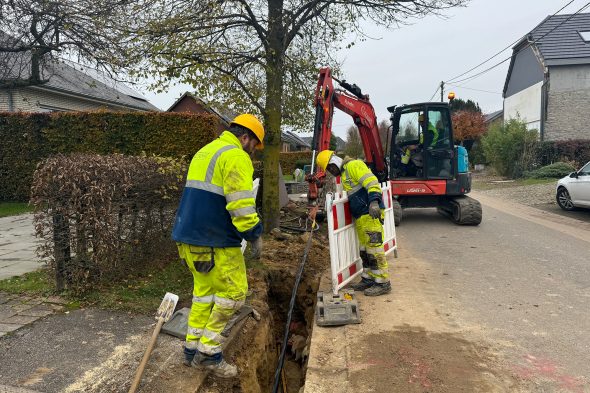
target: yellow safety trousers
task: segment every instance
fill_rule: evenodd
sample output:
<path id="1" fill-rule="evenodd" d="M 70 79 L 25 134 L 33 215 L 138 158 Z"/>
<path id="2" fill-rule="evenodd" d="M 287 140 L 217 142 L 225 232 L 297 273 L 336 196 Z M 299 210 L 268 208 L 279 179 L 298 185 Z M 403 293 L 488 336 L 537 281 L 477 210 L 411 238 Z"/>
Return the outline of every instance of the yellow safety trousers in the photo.
<path id="1" fill-rule="evenodd" d="M 355 220 L 355 226 L 360 246 L 361 258 L 365 252 L 366 256 L 362 259 L 364 268 L 361 276 L 366 279 L 370 279 L 378 283 L 384 283 L 389 281 L 388 264 L 385 255 L 383 243 L 384 231 L 380 220 L 372 218 L 370 215 L 366 214 Z M 365 258 L 372 261 L 377 265 L 368 267 Z"/>
<path id="2" fill-rule="evenodd" d="M 200 247 L 182 243 L 177 243 L 180 257 L 185 261 L 194 278 L 193 299 L 188 321 L 188 327 L 185 346 L 190 349 L 196 349 L 200 352 L 209 355 L 220 353 L 225 337 L 221 335 L 227 323 L 234 313 L 242 307 L 248 288 L 245 263 L 240 247 L 216 248 Z M 195 263 L 209 262 L 211 258 L 211 250 L 213 250 L 215 267 L 207 273 L 198 272 L 195 268 Z"/>

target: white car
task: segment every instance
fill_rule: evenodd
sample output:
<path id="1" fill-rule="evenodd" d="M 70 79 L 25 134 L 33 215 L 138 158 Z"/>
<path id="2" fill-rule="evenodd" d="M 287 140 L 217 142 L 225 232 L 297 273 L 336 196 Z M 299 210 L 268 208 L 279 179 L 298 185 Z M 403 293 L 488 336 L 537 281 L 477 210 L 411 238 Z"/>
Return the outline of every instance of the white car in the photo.
<path id="1" fill-rule="evenodd" d="M 590 208 L 590 161 L 579 170 L 559 180 L 556 189 L 556 196 L 557 204 L 563 209 L 569 211 L 579 208 Z"/>

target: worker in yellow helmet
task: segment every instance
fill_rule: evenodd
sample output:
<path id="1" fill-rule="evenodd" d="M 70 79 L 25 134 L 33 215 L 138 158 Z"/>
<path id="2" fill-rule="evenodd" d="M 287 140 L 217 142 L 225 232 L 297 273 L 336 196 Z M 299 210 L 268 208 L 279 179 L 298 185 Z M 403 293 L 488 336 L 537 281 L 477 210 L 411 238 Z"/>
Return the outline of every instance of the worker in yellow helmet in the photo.
<path id="1" fill-rule="evenodd" d="M 343 159 L 337 156 L 333 151 L 325 150 L 319 153 L 316 161 L 319 168 L 330 173 L 335 176 L 340 176 L 344 191 L 348 194 L 349 204 L 351 213 L 355 220 L 355 225 L 360 246 L 360 254 L 363 264 L 363 272 L 359 283 L 352 285 L 353 290 L 364 291 L 365 296 L 376 296 L 391 293 L 391 286 L 388 273 L 388 266 L 384 251 L 383 240 L 383 213 L 384 207 L 381 188 L 378 180 L 363 161 L 352 159 L 347 157 Z"/>
<path id="2" fill-rule="evenodd" d="M 236 377 L 237 367 L 225 361 L 220 347 L 225 339 L 221 334 L 230 318 L 243 305 L 248 288 L 245 264 L 241 251 L 242 238 L 249 242 L 254 257 L 260 257 L 262 226 L 256 210 L 253 189 L 253 167 L 250 156 L 255 150 L 263 148 L 264 130 L 259 120 L 251 114 L 241 114 L 230 123 L 229 131 L 225 131 L 216 139 L 199 150 L 193 157 L 188 171 L 187 180 L 177 213 L 172 235 L 177 244 L 180 257 L 187 265 L 194 278 L 193 296 L 184 350 L 185 364 L 208 369 L 220 377 Z"/>

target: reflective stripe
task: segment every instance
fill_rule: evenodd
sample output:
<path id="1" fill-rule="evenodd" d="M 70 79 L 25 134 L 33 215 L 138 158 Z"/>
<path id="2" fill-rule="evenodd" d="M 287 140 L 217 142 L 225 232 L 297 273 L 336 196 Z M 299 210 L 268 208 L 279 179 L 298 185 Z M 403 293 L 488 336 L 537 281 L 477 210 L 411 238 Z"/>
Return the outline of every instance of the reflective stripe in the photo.
<path id="1" fill-rule="evenodd" d="M 214 297 L 213 295 L 210 295 L 201 297 L 195 296 L 193 296 L 193 300 L 192 298 L 193 303 L 205 303 L 209 304 L 214 302 Z"/>
<path id="2" fill-rule="evenodd" d="M 188 180 L 186 183 L 186 187 L 198 189 L 210 192 L 221 195 L 224 195 L 223 188 L 203 181 L 195 180 Z"/>
<path id="3" fill-rule="evenodd" d="M 389 278 L 373 277 L 371 278 L 377 283 L 385 283 L 390 281 Z"/>
<path id="4" fill-rule="evenodd" d="M 217 345 L 213 346 L 213 345 L 204 344 L 200 341 L 199 340 L 197 347 L 198 351 L 208 355 L 213 355 L 222 352 L 222 350 L 221 345 Z"/>
<path id="5" fill-rule="evenodd" d="M 216 295 L 215 298 L 215 304 L 221 307 L 226 308 L 233 309 L 237 309 L 241 308 L 244 303 L 244 301 L 238 301 L 230 299 L 220 297 Z"/>
<path id="6" fill-rule="evenodd" d="M 365 180 L 369 178 L 370 177 L 375 176 L 371 173 L 368 173 L 364 175 L 358 180 L 358 183 L 362 184 L 364 181 Z"/>
<path id="7" fill-rule="evenodd" d="M 352 189 L 354 189 L 353 185 L 352 180 L 347 169 L 348 168 L 344 168 L 345 173 L 346 177 L 346 180 L 345 180 Z"/>
<path id="8" fill-rule="evenodd" d="M 211 183 L 214 173 L 216 162 L 221 154 L 227 151 L 238 147 L 231 145 L 226 145 L 219 149 L 212 157 L 209 163 L 206 174 L 205 181 L 205 182 L 210 183 Z"/>
<path id="9" fill-rule="evenodd" d="M 198 347 L 199 341 L 197 340 L 193 340 L 195 341 L 186 341 L 185 343 L 185 347 L 188 349 L 197 349 Z"/>
<path id="10" fill-rule="evenodd" d="M 366 188 L 368 188 L 372 186 L 379 185 L 379 182 L 375 180 L 370 182 L 366 185 Z"/>
<path id="11" fill-rule="evenodd" d="M 385 274 L 385 272 L 381 270 L 370 270 L 371 273 L 375 275 L 380 275 Z"/>
<path id="12" fill-rule="evenodd" d="M 203 336 L 207 338 L 220 344 L 222 344 L 225 340 L 226 338 L 220 334 L 207 329 L 206 328 L 203 332 Z"/>
<path id="13" fill-rule="evenodd" d="M 189 335 L 195 336 L 200 338 L 203 333 L 203 329 L 191 327 L 188 327 L 187 332 L 188 336 Z"/>
<path id="14" fill-rule="evenodd" d="M 228 210 L 228 211 L 232 217 L 234 217 L 247 216 L 245 215 L 256 213 L 256 208 L 253 206 L 249 206 L 245 207 L 232 210 Z"/>
<path id="15" fill-rule="evenodd" d="M 231 202 L 237 201 L 243 199 L 247 199 L 254 198 L 254 192 L 252 191 L 238 191 L 225 195 L 226 200 L 228 203 Z"/>
<path id="16" fill-rule="evenodd" d="M 382 246 L 378 247 L 367 247 L 366 250 L 367 253 L 370 254 L 384 253 L 384 247 Z"/>

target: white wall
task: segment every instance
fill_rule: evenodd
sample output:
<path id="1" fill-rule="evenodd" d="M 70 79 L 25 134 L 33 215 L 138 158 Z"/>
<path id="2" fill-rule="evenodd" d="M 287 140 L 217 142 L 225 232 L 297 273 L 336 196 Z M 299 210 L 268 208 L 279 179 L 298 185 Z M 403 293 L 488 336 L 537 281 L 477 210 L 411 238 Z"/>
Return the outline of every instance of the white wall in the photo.
<path id="1" fill-rule="evenodd" d="M 523 90 L 504 99 L 504 119 L 507 120 L 511 118 L 515 118 L 520 117 L 520 119 L 526 122 L 529 129 L 535 129 L 540 130 L 541 108 L 542 86 L 543 82 L 539 82 Z"/>

